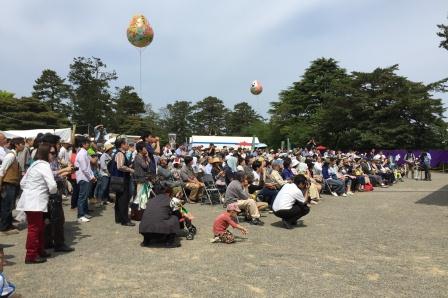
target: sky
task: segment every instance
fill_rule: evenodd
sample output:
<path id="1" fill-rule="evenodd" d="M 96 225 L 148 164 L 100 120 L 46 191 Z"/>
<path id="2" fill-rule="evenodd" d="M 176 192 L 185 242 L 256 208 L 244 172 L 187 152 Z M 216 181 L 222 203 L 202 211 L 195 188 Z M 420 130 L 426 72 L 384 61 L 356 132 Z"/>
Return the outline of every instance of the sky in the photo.
<path id="1" fill-rule="evenodd" d="M 378 67 L 400 64 L 399 74 L 407 77 L 411 80 L 429 83 L 448 77 L 448 51 L 438 47 L 440 40 L 436 35 L 436 24 L 448 23 L 448 2 L 444 0 L 309 0 L 235 0 L 217 1 L 195 0 L 135 0 L 129 1 L 107 0 L 48 1 L 42 0 L 2 0 L 0 6 L 0 90 L 7 90 L 19 96 L 30 96 L 34 82 L 44 69 L 54 69 L 62 78 L 66 76 L 73 58 L 80 56 L 101 58 L 111 70 L 115 70 L 119 77 L 114 86 L 134 85 L 139 91 L 139 51 L 130 44 L 126 37 L 126 29 L 133 14 L 142 14 L 147 17 L 155 32 L 154 40 L 142 53 L 142 98 L 157 110 L 176 100 L 198 101 L 208 96 L 217 96 L 230 108 L 238 102 L 247 101 L 260 114 L 266 117 L 271 101 L 277 101 L 279 92 L 297 81 L 313 60 L 322 57 L 333 58 L 349 71 L 371 71 Z M 265 89 L 260 96 L 250 95 L 249 88 L 253 80 L 259 80 Z M 438 95 L 444 102 L 448 109 L 448 95 Z"/>

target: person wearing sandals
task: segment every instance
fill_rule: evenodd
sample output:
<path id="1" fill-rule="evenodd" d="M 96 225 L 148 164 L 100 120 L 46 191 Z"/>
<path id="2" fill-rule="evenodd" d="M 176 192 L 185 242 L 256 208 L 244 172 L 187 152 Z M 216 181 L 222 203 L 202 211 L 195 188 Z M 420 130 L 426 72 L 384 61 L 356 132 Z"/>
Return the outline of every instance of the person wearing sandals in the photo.
<path id="1" fill-rule="evenodd" d="M 48 144 L 41 144 L 38 149 L 36 155 L 37 159 L 30 167 L 21 181 L 20 184 L 23 191 L 16 208 L 19 211 L 25 211 L 28 224 L 28 231 L 26 245 L 26 254 L 25 263 L 28 264 L 42 263 L 46 261 L 47 254 L 44 249 L 44 213 L 48 211 L 49 194 L 57 194 L 57 185 L 50 167 L 49 158 L 51 146 Z"/>

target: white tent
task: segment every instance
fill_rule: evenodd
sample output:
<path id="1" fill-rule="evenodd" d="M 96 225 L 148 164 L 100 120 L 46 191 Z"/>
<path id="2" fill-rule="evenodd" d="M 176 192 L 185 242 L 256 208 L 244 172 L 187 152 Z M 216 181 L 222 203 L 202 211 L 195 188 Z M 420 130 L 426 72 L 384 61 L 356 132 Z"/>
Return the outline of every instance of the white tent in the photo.
<path id="1" fill-rule="evenodd" d="M 44 129 L 22 130 L 16 130 L 2 131 L 8 139 L 9 138 L 19 137 L 28 138 L 34 138 L 40 133 L 49 133 L 57 135 L 61 137 L 61 142 L 71 143 L 72 132 L 72 128 L 64 128 L 60 129 Z"/>
<path id="2" fill-rule="evenodd" d="M 241 147 L 246 148 L 251 148 L 253 140 L 253 137 L 231 136 L 201 136 L 193 135 L 190 139 L 190 146 L 194 147 L 202 145 L 207 148 L 211 142 L 219 149 L 221 149 L 225 146 L 229 148 L 230 147 L 237 148 Z M 258 137 L 255 137 L 254 144 L 256 148 L 268 147 L 267 145 L 259 142 Z"/>

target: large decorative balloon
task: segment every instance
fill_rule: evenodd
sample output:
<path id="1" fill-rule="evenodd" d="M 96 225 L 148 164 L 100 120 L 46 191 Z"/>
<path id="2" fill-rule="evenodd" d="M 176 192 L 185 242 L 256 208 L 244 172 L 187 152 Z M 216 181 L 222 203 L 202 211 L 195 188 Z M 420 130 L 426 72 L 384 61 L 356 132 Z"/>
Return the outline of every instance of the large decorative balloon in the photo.
<path id="1" fill-rule="evenodd" d="M 135 46 L 141 48 L 148 46 L 152 42 L 154 35 L 153 30 L 145 16 L 140 15 L 133 16 L 127 29 L 127 37 L 130 43 Z"/>
<path id="2" fill-rule="evenodd" d="M 263 90 L 263 88 L 261 84 L 258 80 L 256 80 L 252 82 L 250 90 L 252 94 L 257 95 L 259 95 Z"/>

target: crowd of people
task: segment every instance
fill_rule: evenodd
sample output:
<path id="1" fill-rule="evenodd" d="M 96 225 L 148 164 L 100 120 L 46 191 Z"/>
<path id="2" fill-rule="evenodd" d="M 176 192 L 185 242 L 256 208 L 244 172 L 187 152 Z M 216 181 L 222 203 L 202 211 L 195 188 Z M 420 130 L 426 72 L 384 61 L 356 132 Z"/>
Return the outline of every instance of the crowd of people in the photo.
<path id="1" fill-rule="evenodd" d="M 169 144 L 161 147 L 159 138 L 149 132 L 143 133 L 140 139 L 131 141 L 124 137 L 117 137 L 113 143 L 104 139 L 103 127 L 98 126 L 93 139 L 86 136 L 76 136 L 73 144 L 61 142 L 60 137 L 52 134 L 40 134 L 32 139 L 16 138 L 8 139 L 0 132 L 0 182 L 1 192 L 0 215 L 0 231 L 5 235 L 20 233 L 13 221 L 25 219 L 28 226 L 25 264 L 45 263 L 50 254 L 49 249 L 60 252 L 70 252 L 75 250 L 65 242 L 63 200 L 70 198 L 71 208 L 76 211 L 79 224 L 85 224 L 93 220 L 93 208 L 114 204 L 115 223 L 128 227 L 135 227 L 135 221 L 140 221 L 139 231 L 143 238 L 142 246 L 180 247 L 179 235 L 185 230 L 188 239 L 193 239 L 197 228 L 192 224 L 194 217 L 186 208 L 186 204 L 217 202 L 226 209 L 213 222 L 211 242 L 233 243 L 235 239 L 229 225 L 247 235 L 248 229 L 241 225 L 239 217 L 254 226 L 262 226 L 261 212 L 266 212 L 280 218 L 284 228 L 291 229 L 298 224 L 298 220 L 310 212 L 310 206 L 319 204 L 322 192 L 340 198 L 357 195 L 361 192 L 371 191 L 376 187 L 390 187 L 405 177 L 416 178 L 418 171 L 424 171 L 426 180 L 430 180 L 430 154 L 424 151 L 419 158 L 409 152 L 401 161 L 401 156 L 386 156 L 381 152 L 336 151 L 316 146 L 313 139 L 302 148 L 291 150 L 254 149 L 225 147 L 218 149 L 215 145 L 190 147 L 183 145 L 173 147 Z M 17 217 L 13 217 L 13 209 L 17 209 Z"/>

